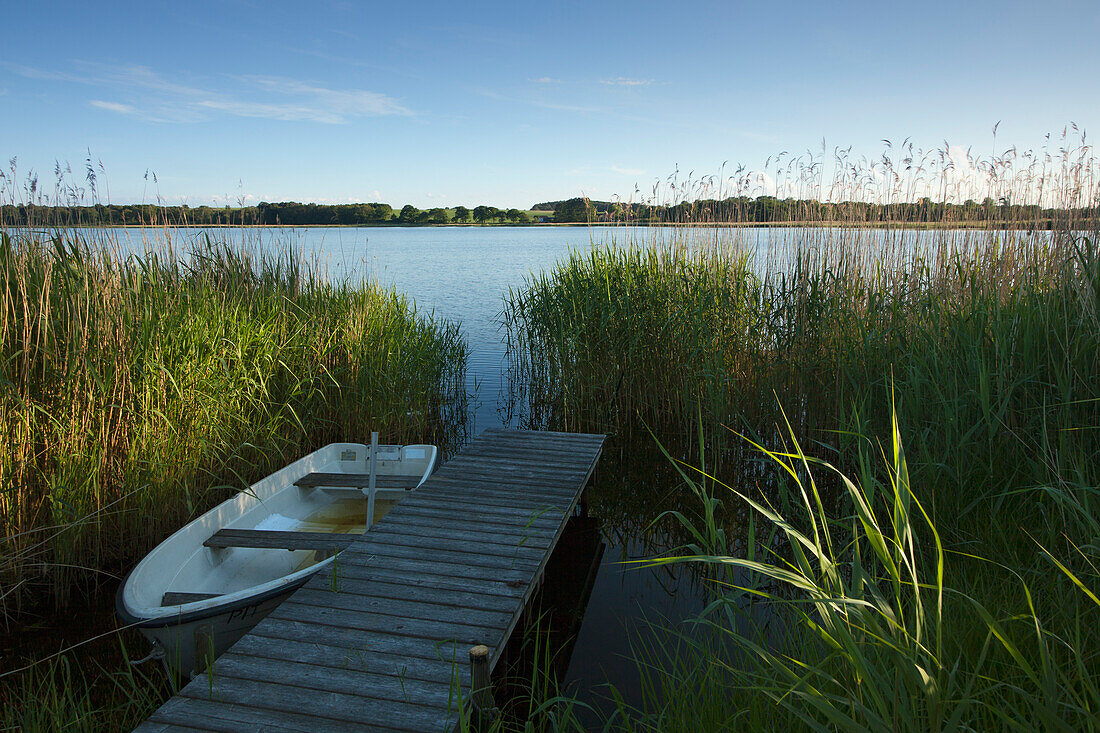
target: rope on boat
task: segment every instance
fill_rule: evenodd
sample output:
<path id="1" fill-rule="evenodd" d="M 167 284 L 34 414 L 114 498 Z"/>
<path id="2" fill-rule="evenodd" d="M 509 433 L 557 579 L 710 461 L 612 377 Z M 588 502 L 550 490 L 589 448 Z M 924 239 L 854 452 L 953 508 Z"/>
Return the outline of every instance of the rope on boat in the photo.
<path id="1" fill-rule="evenodd" d="M 141 659 L 128 662 L 132 666 L 137 666 L 151 660 L 163 660 L 165 657 L 165 651 L 158 641 L 152 641 L 152 648 L 148 655 Z"/>

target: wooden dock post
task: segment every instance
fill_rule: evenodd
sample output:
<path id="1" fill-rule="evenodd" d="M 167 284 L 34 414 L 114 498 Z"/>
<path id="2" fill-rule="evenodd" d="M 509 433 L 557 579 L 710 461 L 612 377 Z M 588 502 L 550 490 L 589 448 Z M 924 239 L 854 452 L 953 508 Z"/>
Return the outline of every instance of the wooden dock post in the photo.
<path id="1" fill-rule="evenodd" d="M 486 645 L 477 645 L 469 649 L 469 656 L 471 667 L 471 679 L 470 686 L 472 702 L 475 710 L 479 716 L 485 719 L 495 718 L 498 712 L 493 694 L 490 671 L 491 650 Z"/>

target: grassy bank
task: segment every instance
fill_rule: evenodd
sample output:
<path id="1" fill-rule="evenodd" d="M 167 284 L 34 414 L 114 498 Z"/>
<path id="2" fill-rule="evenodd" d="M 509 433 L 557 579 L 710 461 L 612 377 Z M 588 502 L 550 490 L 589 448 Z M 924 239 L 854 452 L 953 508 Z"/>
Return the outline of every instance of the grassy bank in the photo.
<path id="1" fill-rule="evenodd" d="M 663 233 L 632 241 L 609 241 L 572 257 L 510 293 L 505 311 L 517 381 L 530 380 L 524 407 L 530 424 L 611 432 L 632 445 L 650 429 L 665 441 L 702 447 L 677 454 L 725 481 L 689 517 L 687 555 L 715 565 L 718 645 L 652 649 L 639 657 L 650 683 L 645 710 L 627 712 L 638 729 L 695 730 L 703 719 L 720 726 L 770 727 L 779 711 L 788 725 L 913 730 L 1005 727 L 1078 729 L 1098 724 L 1100 513 L 1100 264 L 1095 221 L 1075 221 L 1054 232 L 967 229 L 914 236 L 895 229 L 873 232 L 855 224 L 775 233 L 764 243 L 740 233 Z M 789 470 L 767 470 L 749 440 L 776 452 Z M 764 605 L 770 627 L 743 623 Z M 749 500 L 758 503 L 747 526 L 743 512 Z"/>
<path id="2" fill-rule="evenodd" d="M 269 253 L 208 238 L 191 252 L 162 248 L 139 257 L 124 256 L 108 235 L 30 235 L 14 231 L 0 233 L 0 378 L 5 382 L 0 402 L 0 511 L 2 610 L 8 615 L 28 606 L 66 602 L 73 592 L 114 576 L 183 522 L 289 461 L 328 442 L 368 440 L 372 429 L 394 442 L 422 440 L 450 445 L 462 434 L 465 417 L 464 369 L 467 347 L 455 324 L 436 321 L 397 294 L 369 284 L 327 282 L 292 250 Z"/>

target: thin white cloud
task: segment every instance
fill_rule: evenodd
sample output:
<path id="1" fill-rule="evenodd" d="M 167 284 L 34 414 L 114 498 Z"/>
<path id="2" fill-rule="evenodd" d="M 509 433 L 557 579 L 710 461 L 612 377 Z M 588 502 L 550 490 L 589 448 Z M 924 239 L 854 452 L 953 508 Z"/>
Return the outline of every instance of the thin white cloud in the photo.
<path id="1" fill-rule="evenodd" d="M 625 168 L 614 165 L 610 167 L 611 171 L 619 174 L 633 176 L 639 176 L 644 175 L 645 171 L 641 169 L 631 168 Z"/>
<path id="2" fill-rule="evenodd" d="M 124 115 L 133 115 L 136 110 L 131 105 L 114 102 L 93 99 L 89 101 L 90 106 Z"/>
<path id="3" fill-rule="evenodd" d="M 410 111 L 386 95 L 364 90 L 336 90 L 281 77 L 243 77 L 272 93 L 302 97 L 314 100 L 315 106 L 329 111 L 343 117 L 397 115 L 410 115 Z"/>
<path id="4" fill-rule="evenodd" d="M 272 104 L 242 101 L 238 100 L 203 100 L 195 103 L 200 108 L 225 112 L 233 116 L 294 121 L 306 120 L 328 124 L 339 124 L 346 121 L 345 117 L 325 111 L 305 106 L 289 104 Z"/>
<path id="5" fill-rule="evenodd" d="M 96 98 L 88 103 L 98 108 L 160 122 L 186 122 L 207 119 L 218 114 L 292 121 L 308 121 L 326 124 L 343 124 L 359 118 L 392 115 L 412 115 L 410 111 L 396 100 L 384 94 L 360 89 L 335 89 L 295 79 L 259 76 L 219 77 L 220 86 L 186 84 L 167 78 L 149 67 L 132 65 L 118 66 L 87 62 L 78 64 L 75 72 L 58 71 L 13 65 L 15 72 L 27 78 L 109 89 L 127 101 L 108 102 Z"/>
<path id="6" fill-rule="evenodd" d="M 530 78 L 526 81 L 533 83 L 544 84 L 554 84 L 561 83 L 560 80 L 546 76 L 535 78 Z"/>
<path id="7" fill-rule="evenodd" d="M 602 85 L 630 87 L 648 86 L 654 83 L 654 79 L 635 79 L 620 77 L 599 80 Z"/>

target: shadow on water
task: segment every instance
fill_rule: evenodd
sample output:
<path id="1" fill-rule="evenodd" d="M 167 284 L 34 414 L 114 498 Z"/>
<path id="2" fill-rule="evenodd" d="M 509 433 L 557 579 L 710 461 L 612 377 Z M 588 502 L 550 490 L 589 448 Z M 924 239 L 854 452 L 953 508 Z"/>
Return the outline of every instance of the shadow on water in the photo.
<path id="1" fill-rule="evenodd" d="M 773 464 L 748 442 L 725 430 L 721 436 L 705 435 L 701 443 L 697 431 L 671 425 L 650 429 L 641 423 L 610 431 L 599 466 L 583 496 L 592 530 L 599 537 L 587 556 L 567 556 L 556 550 L 551 563 L 574 564 L 575 577 L 562 583 L 548 577 L 542 596 L 543 608 L 559 614 L 562 606 L 573 609 L 576 596 L 587 600 L 580 613 L 570 610 L 565 614 L 576 623 L 556 630 L 564 657 L 555 666 L 557 690 L 584 704 L 573 711 L 585 727 L 599 728 L 622 707 L 640 711 L 653 701 L 655 677 L 647 672 L 647 665 L 668 668 L 677 664 L 676 654 L 687 645 L 721 645 L 723 659 L 736 664 L 740 654 L 709 621 L 769 642 L 782 638 L 784 622 L 768 604 L 754 603 L 748 595 L 716 594 L 733 584 L 785 595 L 788 590 L 738 571 L 722 571 L 712 564 L 688 562 L 654 565 L 656 559 L 715 552 L 742 558 L 767 553 L 786 554 L 787 548 L 774 531 L 764 536 L 750 518 L 751 508 L 730 487 L 777 507 L 787 507 L 788 494 L 779 489 Z M 552 407 L 532 399 L 525 376 L 507 363 L 504 387 L 498 397 L 499 423 L 526 429 L 564 430 L 567 423 Z M 716 499 L 713 530 L 708 536 L 704 505 L 709 497 Z M 819 485 L 825 504 L 840 500 L 839 486 Z M 587 575 L 592 587 L 581 591 L 574 586 L 583 569 L 595 563 L 596 571 Z M 695 469 L 705 465 L 706 479 Z M 813 407 L 800 404 L 800 414 Z"/>
<path id="2" fill-rule="evenodd" d="M 648 645 L 666 629 L 684 633 L 709 600 L 708 586 L 714 581 L 702 576 L 697 564 L 646 566 L 634 562 L 674 554 L 692 539 L 668 511 L 697 519 L 700 502 L 645 429 L 610 436 L 598 470 L 584 497 L 589 512 L 572 520 L 550 562 L 541 595 L 512 640 L 501 680 L 526 680 L 538 660 L 531 655 L 530 632 L 540 621 L 549 633 L 548 647 L 554 651 L 553 672 L 560 689 L 607 714 L 615 708 L 608 698 L 613 688 L 628 706 L 639 702 L 644 684 L 635 661 L 637 645 Z M 482 310 L 462 301 L 448 309 L 448 301 L 424 300 L 447 316 L 461 315 L 465 327 L 475 326 L 464 380 L 471 400 L 461 429 L 455 429 L 456 441 L 495 426 L 561 428 L 552 414 L 527 415 L 515 407 L 523 394 L 492 316 L 482 303 L 498 303 L 497 294 L 470 287 L 447 290 L 467 294 Z M 111 601 L 116 583 L 105 583 L 78 611 L 39 608 L 34 620 L 2 635 L 4 668 L 9 670 L 117 627 Z M 125 666 L 115 634 L 101 640 L 76 649 L 75 664 L 83 667 L 93 659 L 112 669 Z M 674 456 L 694 465 L 699 452 L 691 437 L 658 432 Z M 721 516 L 734 553 L 745 550 L 744 513 L 731 510 Z M 739 453 L 723 460 L 721 465 L 737 467 L 742 476 L 727 478 L 736 484 L 753 483 L 759 478 L 756 466 Z M 146 648 L 138 637 L 128 632 L 122 637 L 132 657 L 144 655 Z M 565 244 L 546 244 L 546 258 L 565 250 Z M 522 699 L 523 684 L 515 683 L 512 697 Z M 513 249 L 524 270 L 531 265 Z"/>

